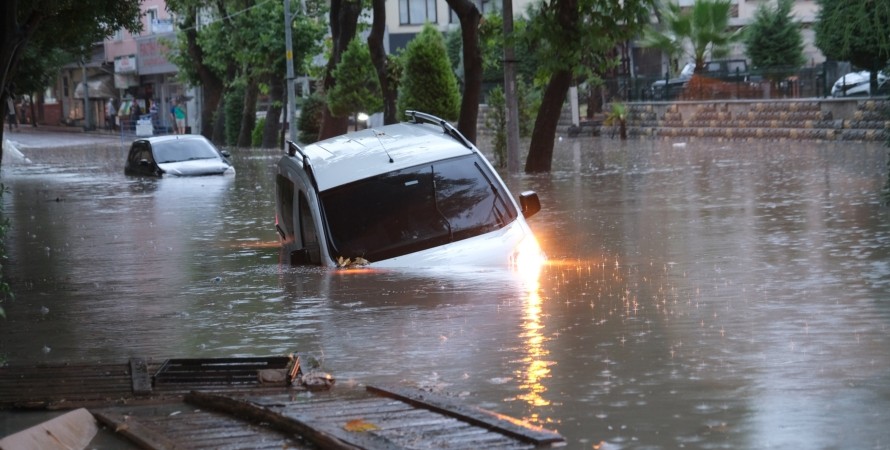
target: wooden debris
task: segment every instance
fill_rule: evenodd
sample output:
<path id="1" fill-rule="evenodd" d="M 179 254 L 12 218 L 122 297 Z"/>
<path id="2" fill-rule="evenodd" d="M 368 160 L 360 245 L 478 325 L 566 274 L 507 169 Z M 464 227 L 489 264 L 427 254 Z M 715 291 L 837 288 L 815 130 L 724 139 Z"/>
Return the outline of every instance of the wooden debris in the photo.
<path id="1" fill-rule="evenodd" d="M 0 449 L 7 450 L 77 450 L 86 448 L 99 430 L 95 419 L 91 413 L 85 409 L 81 408 L 67 413 L 42 423 L 0 439 Z"/>

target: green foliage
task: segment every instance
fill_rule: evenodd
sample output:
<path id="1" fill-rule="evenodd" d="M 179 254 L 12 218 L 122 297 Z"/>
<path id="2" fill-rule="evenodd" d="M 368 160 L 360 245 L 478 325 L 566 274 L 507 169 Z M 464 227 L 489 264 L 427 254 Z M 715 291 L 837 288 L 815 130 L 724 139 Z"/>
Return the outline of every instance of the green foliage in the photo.
<path id="1" fill-rule="evenodd" d="M 607 126 L 612 126 L 620 124 L 626 121 L 627 115 L 627 106 L 619 102 L 611 103 L 611 108 L 609 112 L 605 116 L 603 124 Z"/>
<path id="2" fill-rule="evenodd" d="M 251 133 L 251 146 L 254 148 L 260 148 L 262 145 L 263 132 L 265 125 L 266 119 L 264 116 L 263 118 L 257 119 L 256 123 Z"/>
<path id="3" fill-rule="evenodd" d="M 480 37 L 480 48 L 482 53 L 484 72 L 483 80 L 490 82 L 503 82 L 503 73 L 504 47 L 503 18 L 498 10 L 487 15 L 480 25 L 479 29 Z M 513 36 L 510 41 L 513 45 L 516 62 L 516 70 L 517 76 L 526 80 L 534 79 L 538 64 L 534 58 L 535 54 L 531 49 L 531 39 L 525 39 L 528 22 L 525 18 L 519 17 L 514 19 Z"/>
<path id="4" fill-rule="evenodd" d="M 488 110 L 485 119 L 485 126 L 494 132 L 493 144 L 497 167 L 506 167 L 506 118 L 507 114 L 506 107 L 506 100 L 503 85 L 499 84 L 489 91 L 487 99 Z M 533 127 L 533 119 L 537 113 L 540 102 L 540 96 L 531 92 L 531 87 L 520 78 L 517 82 L 517 92 L 519 123 L 519 137 L 529 137 Z"/>
<path id="5" fill-rule="evenodd" d="M 32 42 L 23 52 L 19 62 L 19 69 L 13 80 L 15 87 L 15 95 L 20 96 L 41 92 L 55 81 L 64 65 L 78 59 L 77 55 L 68 52 L 57 48 L 42 48 L 47 42 Z"/>
<path id="6" fill-rule="evenodd" d="M 238 136 L 240 132 L 241 124 L 241 119 L 244 103 L 245 88 L 242 84 L 237 84 L 229 89 L 225 96 L 224 103 L 225 137 L 226 145 L 231 146 L 237 145 Z"/>
<path id="7" fill-rule="evenodd" d="M 506 101 L 503 86 L 499 85 L 489 91 L 487 101 L 488 109 L 485 121 L 485 126 L 494 132 L 492 144 L 495 157 L 495 165 L 501 168 L 506 167 L 507 162 L 506 151 L 507 142 L 506 135 Z"/>
<path id="8" fill-rule="evenodd" d="M 773 7 L 763 3 L 758 9 L 753 22 L 746 28 L 745 37 L 746 51 L 753 67 L 760 69 L 767 69 L 773 81 L 779 81 L 794 73 L 796 69 L 807 62 L 803 52 L 804 46 L 800 24 L 794 20 L 791 10 L 793 5 L 793 0 L 779 0 L 777 6 Z"/>
<path id="9" fill-rule="evenodd" d="M 671 60 L 678 59 L 684 56 L 684 49 L 687 43 L 692 52 L 688 54 L 695 64 L 697 71 L 703 68 L 707 59 L 719 59 L 728 56 L 731 44 L 743 38 L 742 29 L 734 30 L 730 28 L 732 5 L 731 0 L 695 0 L 691 9 L 681 8 L 677 2 L 669 1 L 661 6 L 663 21 L 660 27 L 650 26 L 646 28 L 641 42 L 643 46 L 660 49 L 668 55 Z"/>
<path id="10" fill-rule="evenodd" d="M 362 112 L 370 114 L 381 111 L 383 107 L 382 94 L 378 77 L 372 62 L 368 46 L 356 37 L 348 45 L 332 74 L 337 81 L 327 94 L 328 104 L 331 114 L 337 117 L 342 117 Z"/>
<path id="11" fill-rule="evenodd" d="M 460 104 L 460 96 L 455 75 L 451 69 L 442 35 L 431 25 L 427 23 L 419 35 L 409 42 L 403 55 L 403 71 L 400 83 L 401 87 L 397 103 L 398 117 L 404 117 L 405 110 L 417 110 L 436 115 L 450 121 L 458 120 Z"/>
<path id="12" fill-rule="evenodd" d="M 446 50 L 451 67 L 455 74 L 459 74 L 463 73 L 462 54 L 462 37 L 460 28 L 455 28 L 445 33 L 445 40 Z"/>
<path id="13" fill-rule="evenodd" d="M 850 62 L 857 67 L 874 72 L 886 67 L 890 56 L 890 34 L 887 29 L 890 22 L 890 2 L 880 1 L 819 0 L 820 11 L 814 27 L 815 35 L 815 44 L 828 59 Z"/>
<path id="14" fill-rule="evenodd" d="M 304 101 L 301 110 L 297 125 L 299 132 L 299 141 L 307 144 L 315 142 L 318 140 L 324 108 L 327 107 L 323 96 L 319 94 L 313 94 Z"/>

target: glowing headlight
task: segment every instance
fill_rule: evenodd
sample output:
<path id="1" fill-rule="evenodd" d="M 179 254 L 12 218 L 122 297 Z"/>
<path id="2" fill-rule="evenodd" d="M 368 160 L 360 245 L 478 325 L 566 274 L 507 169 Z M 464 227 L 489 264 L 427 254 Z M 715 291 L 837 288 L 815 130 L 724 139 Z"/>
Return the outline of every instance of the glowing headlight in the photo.
<path id="1" fill-rule="evenodd" d="M 513 268 L 524 275 L 537 277 L 541 268 L 546 261 L 546 256 L 543 252 L 534 236 L 528 235 L 516 246 L 510 259 L 510 263 Z"/>
<path id="2" fill-rule="evenodd" d="M 358 113 L 357 116 L 357 120 L 360 122 L 366 122 L 369 118 L 368 114 L 364 113 Z"/>

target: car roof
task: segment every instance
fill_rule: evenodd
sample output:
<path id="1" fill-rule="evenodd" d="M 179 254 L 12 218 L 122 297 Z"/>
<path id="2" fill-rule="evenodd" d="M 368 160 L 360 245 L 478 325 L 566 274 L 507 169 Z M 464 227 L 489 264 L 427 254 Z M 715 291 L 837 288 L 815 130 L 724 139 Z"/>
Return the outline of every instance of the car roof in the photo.
<path id="1" fill-rule="evenodd" d="M 137 139 L 133 142 L 146 141 L 152 144 L 167 142 L 177 140 L 203 140 L 209 142 L 205 137 L 199 134 L 188 134 L 184 135 L 165 135 L 146 137 Z"/>
<path id="2" fill-rule="evenodd" d="M 441 127 L 429 124 L 405 122 L 348 133 L 306 146 L 303 151 L 308 157 L 320 191 L 361 179 L 422 164 L 458 156 L 472 154 L 474 150 L 444 132 Z"/>

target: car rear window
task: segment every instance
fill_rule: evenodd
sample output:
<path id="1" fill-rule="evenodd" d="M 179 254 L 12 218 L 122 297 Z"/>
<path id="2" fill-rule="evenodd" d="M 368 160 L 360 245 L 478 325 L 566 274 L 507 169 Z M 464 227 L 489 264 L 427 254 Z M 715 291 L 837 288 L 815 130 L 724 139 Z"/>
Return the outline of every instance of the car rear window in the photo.
<path id="1" fill-rule="evenodd" d="M 176 139 L 167 141 L 152 143 L 153 151 L 156 162 L 160 164 L 172 162 L 202 159 L 219 158 L 219 154 L 208 142 L 198 139 Z"/>
<path id="2" fill-rule="evenodd" d="M 320 194 L 323 211 L 330 238 L 329 243 L 331 254 L 335 257 L 362 257 L 373 262 L 415 252 L 464 239 L 502 228 L 517 218 L 517 211 L 485 164 L 475 154 L 391 172 L 331 189 Z"/>

